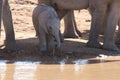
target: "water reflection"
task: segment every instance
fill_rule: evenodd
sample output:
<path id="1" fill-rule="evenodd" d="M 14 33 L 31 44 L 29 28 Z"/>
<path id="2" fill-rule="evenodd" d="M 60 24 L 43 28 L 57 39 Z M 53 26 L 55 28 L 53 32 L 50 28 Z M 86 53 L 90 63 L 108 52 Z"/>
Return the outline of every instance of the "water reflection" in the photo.
<path id="1" fill-rule="evenodd" d="M 83 70 L 85 66 L 86 63 L 87 65 L 88 61 L 89 60 L 84 60 L 81 59 L 73 61 L 74 65 L 75 73 L 82 72 L 83 72 Z"/>
<path id="2" fill-rule="evenodd" d="M 1 60 L 0 63 L 0 80 L 4 80 L 4 78 L 6 70 L 6 62 L 8 61 L 4 60 Z"/>
<path id="3" fill-rule="evenodd" d="M 62 73 L 64 70 L 66 59 L 64 59 L 59 62 L 60 66 L 60 69 Z"/>
<path id="4" fill-rule="evenodd" d="M 39 62 L 33 62 L 35 63 L 29 62 L 15 62 L 15 64 L 16 68 L 15 66 L 14 80 L 34 80 L 35 73 L 37 68 L 37 65 L 35 65 L 41 63 Z M 24 77 L 22 76 L 27 75 Z"/>
<path id="5" fill-rule="evenodd" d="M 104 60 L 104 62 L 101 62 L 100 58 L 102 57 L 100 56 L 99 58 L 87 60 L 85 59 L 79 59 L 71 62 L 74 64 L 66 64 L 68 60 L 64 59 L 57 63 L 60 63 L 58 64 L 40 64 L 43 62 L 32 62 L 22 61 L 11 63 L 7 63 L 10 61 L 4 60 L 5 61 L 0 61 L 0 80 L 120 80 L 120 57 L 105 57 L 101 59 Z"/>

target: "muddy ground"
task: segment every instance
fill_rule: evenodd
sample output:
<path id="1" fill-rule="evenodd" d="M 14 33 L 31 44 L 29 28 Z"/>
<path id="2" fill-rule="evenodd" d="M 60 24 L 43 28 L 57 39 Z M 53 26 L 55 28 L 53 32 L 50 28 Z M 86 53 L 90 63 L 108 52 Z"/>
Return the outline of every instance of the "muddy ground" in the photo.
<path id="1" fill-rule="evenodd" d="M 37 0 L 9 0 L 12 12 L 13 18 L 14 28 L 16 40 L 18 46 L 21 50 L 16 52 L 12 52 L 0 51 L 0 59 L 3 60 L 3 59 L 6 60 L 14 61 L 18 60 L 23 61 L 27 60 L 30 61 L 43 61 L 46 63 L 55 63 L 60 60 L 63 59 L 67 59 L 69 64 L 71 60 L 79 59 L 79 58 L 83 59 L 90 58 L 94 58 L 102 54 L 106 55 L 117 56 L 118 56 L 120 52 L 108 51 L 102 49 L 90 48 L 86 47 L 85 45 L 88 39 L 89 32 L 91 20 L 91 16 L 89 14 L 87 10 L 82 10 L 81 12 L 77 11 L 75 11 L 75 15 L 77 24 L 77 26 L 82 33 L 82 36 L 83 37 L 74 39 L 70 38 L 66 38 L 64 42 L 61 47 L 61 51 L 58 55 L 58 53 L 45 55 L 41 55 L 38 48 L 39 43 L 37 38 L 35 35 L 35 31 L 32 22 L 32 17 L 31 19 L 32 12 L 37 3 Z M 4 41 L 5 38 L 4 29 L 2 26 L 2 32 L 0 40 L 0 45 L 2 45 Z M 64 30 L 64 23 L 62 19 L 61 24 L 61 32 L 65 31 Z M 99 39 L 102 41 L 102 38 Z M 3 48 L 2 46 L 1 48 Z M 119 48 L 119 45 L 118 46 Z"/>

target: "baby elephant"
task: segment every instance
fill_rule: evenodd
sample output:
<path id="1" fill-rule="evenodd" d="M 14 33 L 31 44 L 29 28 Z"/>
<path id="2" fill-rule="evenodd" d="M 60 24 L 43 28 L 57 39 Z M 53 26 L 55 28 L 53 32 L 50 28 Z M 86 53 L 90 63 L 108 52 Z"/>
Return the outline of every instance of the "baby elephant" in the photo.
<path id="1" fill-rule="evenodd" d="M 39 39 L 40 45 L 40 51 L 42 52 L 51 51 L 49 50 L 54 50 L 55 48 L 59 49 L 60 48 L 61 40 L 60 25 L 60 21 L 55 10 L 50 6 L 44 4 L 40 4 L 34 9 L 32 17 L 34 28 L 35 26 L 36 33 Z"/>

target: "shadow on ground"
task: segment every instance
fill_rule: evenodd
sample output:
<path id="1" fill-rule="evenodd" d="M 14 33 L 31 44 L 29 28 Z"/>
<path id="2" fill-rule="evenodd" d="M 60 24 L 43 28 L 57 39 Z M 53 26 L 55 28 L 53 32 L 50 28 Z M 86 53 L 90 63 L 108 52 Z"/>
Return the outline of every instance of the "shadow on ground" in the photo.
<path id="1" fill-rule="evenodd" d="M 0 60 L 10 60 L 11 62 L 18 61 L 41 61 L 45 63 L 56 63 L 61 60 L 63 59 L 67 59 L 67 63 L 71 63 L 73 60 L 82 59 L 86 59 L 95 58 L 102 54 L 104 55 L 111 56 L 119 56 L 119 52 L 109 51 L 104 50 L 100 49 L 93 48 L 89 48 L 85 46 L 86 41 L 79 39 L 64 39 L 66 40 L 62 43 L 61 47 L 61 51 L 60 53 L 50 54 L 52 53 L 42 54 L 41 53 L 38 48 L 39 42 L 37 38 L 28 38 L 26 39 L 22 39 L 16 40 L 17 43 L 20 49 L 20 50 L 15 52 L 3 51 L 1 49 L 0 54 Z"/>

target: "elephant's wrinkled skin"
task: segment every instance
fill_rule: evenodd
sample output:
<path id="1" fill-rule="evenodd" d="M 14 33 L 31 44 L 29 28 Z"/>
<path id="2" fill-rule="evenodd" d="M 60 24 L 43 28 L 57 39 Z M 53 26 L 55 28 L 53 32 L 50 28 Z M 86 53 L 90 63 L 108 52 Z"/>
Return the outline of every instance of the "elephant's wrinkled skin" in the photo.
<path id="1" fill-rule="evenodd" d="M 61 45 L 59 32 L 60 26 L 60 21 L 55 10 L 50 6 L 48 6 L 44 4 L 41 4 L 39 5 L 34 9 L 32 17 L 34 26 L 38 36 L 40 44 L 40 50 L 41 52 L 45 52 L 47 51 L 55 48 L 55 44 L 56 44 L 56 47 L 59 48 L 60 48 L 60 43 Z"/>
<path id="2" fill-rule="evenodd" d="M 13 27 L 12 16 L 9 5 L 8 0 L 3 0 L 3 2 L 2 4 L 2 0 L 0 0 L 0 17 L 2 13 L 2 17 L 1 16 L 0 21 L 1 23 L 1 18 L 3 19 L 3 22 L 5 30 L 6 35 L 5 44 L 5 49 L 10 50 L 14 50 L 12 51 L 17 50 L 15 39 L 15 37 Z M 4 6 L 1 6 L 2 5 Z M 2 24 L 0 24 L 0 25 L 1 25 Z"/>
<path id="3" fill-rule="evenodd" d="M 117 24 L 120 26 L 119 22 L 120 16 L 120 0 L 113 0 L 113 1 L 110 6 L 110 9 L 108 14 L 107 23 L 105 34 L 104 45 L 103 43 L 103 48 L 109 50 L 118 50 L 117 46 L 115 44 L 115 39 L 114 41 L 115 37 L 114 39 L 115 31 Z"/>

